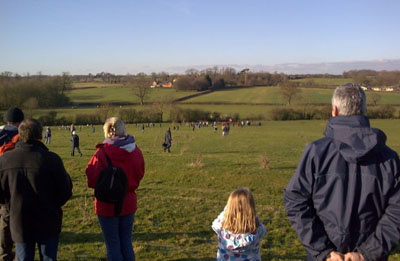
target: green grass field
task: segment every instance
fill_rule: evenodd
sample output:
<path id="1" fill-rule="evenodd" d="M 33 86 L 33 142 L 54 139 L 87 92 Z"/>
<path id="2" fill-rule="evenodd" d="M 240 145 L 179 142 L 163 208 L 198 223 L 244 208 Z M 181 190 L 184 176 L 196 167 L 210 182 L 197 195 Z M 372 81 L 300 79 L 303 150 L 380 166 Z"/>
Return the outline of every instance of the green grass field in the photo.
<path id="1" fill-rule="evenodd" d="M 232 127 L 229 135 L 222 139 L 221 128 L 215 134 L 210 126 L 193 131 L 190 127 L 183 125 L 179 131 L 172 130 L 173 145 L 171 154 L 163 152 L 161 146 L 165 130 L 172 125 L 166 124 L 152 128 L 146 128 L 144 133 L 135 125 L 128 125 L 128 132 L 135 136 L 138 145 L 142 150 L 146 163 L 146 174 L 137 191 L 138 203 L 133 233 L 133 243 L 138 260 L 215 260 L 217 245 L 217 239 L 211 228 L 211 223 L 223 208 L 230 192 L 240 186 L 247 186 L 253 191 L 258 215 L 267 228 L 267 234 L 262 242 L 261 251 L 263 260 L 304 260 L 305 253 L 287 219 L 283 206 L 282 190 L 286 185 L 295 169 L 304 148 L 311 141 L 320 138 L 325 127 L 326 121 L 300 121 L 276 122 L 263 122 L 263 126 Z M 74 195 L 64 208 L 63 230 L 61 236 L 59 250 L 59 260 L 106 260 L 106 252 L 93 204 L 93 191 L 86 186 L 85 167 L 95 150 L 95 144 L 103 140 L 101 126 L 96 126 L 96 131 L 93 135 L 88 127 L 76 128 L 80 138 L 83 157 L 69 157 L 71 144 L 69 131 L 53 127 L 52 143 L 48 147 L 62 157 L 67 170 L 72 175 L 74 186 Z M 400 120 L 373 120 L 371 125 L 385 131 L 388 137 L 388 143 L 395 151 L 400 151 Z M 259 162 L 262 156 L 270 159 L 270 169 L 262 169 Z M 400 260 L 400 249 L 389 259 Z"/>
<path id="2" fill-rule="evenodd" d="M 204 95 L 187 100 L 183 103 L 258 103 L 281 104 L 285 104 L 288 102 L 281 97 L 279 87 L 252 87 L 254 88 L 233 89 L 229 90 L 217 91 Z M 301 98 L 296 98 L 293 103 L 301 104 L 304 103 L 315 103 L 322 104 L 320 103 L 330 104 L 333 90 L 328 89 L 306 88 L 301 88 Z M 379 92 L 381 99 L 377 104 L 393 104 L 400 105 L 400 93 L 396 92 L 395 93 Z M 369 98 L 373 92 L 371 91 L 366 92 L 367 98 L 367 103 L 372 103 Z"/>
<path id="3" fill-rule="evenodd" d="M 137 96 L 135 96 L 131 88 L 123 86 L 117 85 L 105 87 L 87 88 L 79 88 L 73 89 L 67 92 L 67 95 L 73 103 L 116 103 L 114 102 L 123 103 L 139 103 L 139 100 Z M 179 98 L 190 95 L 197 92 L 189 92 L 179 91 L 179 92 L 174 89 L 170 89 L 154 88 L 156 89 L 151 89 L 150 93 L 146 97 L 145 102 L 156 102 L 162 100 L 171 100 Z"/>

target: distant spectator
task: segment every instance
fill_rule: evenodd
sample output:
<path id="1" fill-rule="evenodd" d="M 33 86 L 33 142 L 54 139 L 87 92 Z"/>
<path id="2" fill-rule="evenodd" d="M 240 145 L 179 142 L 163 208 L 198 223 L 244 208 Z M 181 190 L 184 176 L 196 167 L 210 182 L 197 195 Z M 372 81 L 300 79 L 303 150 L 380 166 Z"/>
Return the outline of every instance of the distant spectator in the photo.
<path id="1" fill-rule="evenodd" d="M 164 150 L 164 152 L 168 150 L 169 153 L 170 151 L 170 150 L 172 142 L 172 137 L 170 128 L 169 127 L 165 134 L 163 146 Z"/>
<path id="2" fill-rule="evenodd" d="M 254 199 L 252 194 L 248 188 L 238 188 L 230 194 L 228 201 L 224 209 L 214 221 L 211 228 L 218 234 L 218 243 L 217 260 L 261 260 L 260 249 L 260 244 L 262 239 L 266 233 L 266 229 L 256 215 Z"/>
<path id="3" fill-rule="evenodd" d="M 125 172 L 128 183 L 128 191 L 126 195 L 122 206 L 122 210 L 119 216 L 115 216 L 114 208 L 114 204 L 102 202 L 95 198 L 95 210 L 101 227 L 107 250 L 107 254 L 108 260 L 135 260 L 135 257 L 132 245 L 132 231 L 135 213 L 137 208 L 137 202 L 135 190 L 138 188 L 140 181 L 144 175 L 144 161 L 142 153 L 136 145 L 134 137 L 130 135 L 125 134 L 126 130 L 125 125 L 121 119 L 113 117 L 106 120 L 104 127 L 105 140 L 96 146 L 97 149 L 87 166 L 86 171 L 88 187 L 95 188 L 99 174 L 108 164 L 106 154 L 111 161 L 112 166 L 120 168 Z"/>
<path id="4" fill-rule="evenodd" d="M 4 152 L 14 149 L 19 138 L 18 129 L 19 125 L 24 118 L 24 115 L 21 109 L 17 107 L 10 107 L 5 114 L 4 117 L 6 125 L 0 127 L 0 155 L 3 155 Z M 0 203 L 0 260 L 6 260 L 6 261 L 14 259 L 13 246 L 13 242 L 11 238 L 9 214 L 9 208 L 6 204 Z"/>
<path id="5" fill-rule="evenodd" d="M 47 126 L 45 133 L 45 144 L 50 144 L 51 140 L 51 129 L 48 127 Z"/>
<path id="6" fill-rule="evenodd" d="M 73 124 L 71 124 L 70 129 L 70 133 L 72 134 L 76 129 L 75 125 Z"/>
<path id="7" fill-rule="evenodd" d="M 222 132 L 222 136 L 224 137 L 228 135 L 229 133 L 229 126 L 227 125 L 226 124 L 223 128 Z"/>
<path id="8" fill-rule="evenodd" d="M 61 158 L 56 154 L 52 152 L 41 142 L 43 129 L 40 123 L 33 119 L 26 119 L 19 125 L 19 132 L 20 136 L 15 148 L 3 154 L 0 158 L 0 200 L 10 208 L 11 237 L 16 244 L 17 260 L 34 260 L 36 243 L 38 246 L 41 260 L 56 260 L 58 245 L 62 224 L 62 206 L 72 197 L 72 184 L 71 179 L 65 169 Z"/>
<path id="9" fill-rule="evenodd" d="M 71 143 L 72 141 L 72 147 L 71 156 L 74 156 L 75 149 L 77 149 L 77 150 L 81 157 L 82 157 L 82 154 L 79 147 L 79 137 L 76 133 L 76 131 L 73 131 L 72 134 Z"/>

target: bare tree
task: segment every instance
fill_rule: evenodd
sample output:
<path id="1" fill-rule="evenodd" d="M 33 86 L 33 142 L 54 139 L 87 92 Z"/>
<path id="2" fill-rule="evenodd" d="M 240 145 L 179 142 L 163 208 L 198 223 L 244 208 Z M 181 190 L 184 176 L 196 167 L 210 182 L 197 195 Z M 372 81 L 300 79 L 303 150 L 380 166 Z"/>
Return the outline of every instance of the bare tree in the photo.
<path id="1" fill-rule="evenodd" d="M 375 92 L 371 94 L 371 98 L 372 102 L 374 105 L 375 107 L 379 101 L 380 101 L 381 97 L 378 93 Z"/>
<path id="2" fill-rule="evenodd" d="M 170 95 L 165 95 L 167 96 L 162 96 L 158 101 L 153 103 L 152 106 L 152 110 L 157 113 L 160 117 L 160 122 L 163 122 L 163 117 L 164 113 L 167 109 L 172 103 L 173 101 L 173 97 Z"/>
<path id="3" fill-rule="evenodd" d="M 147 76 L 139 75 L 141 76 L 132 77 L 128 78 L 126 84 L 131 87 L 134 95 L 139 98 L 140 104 L 143 105 L 146 98 L 151 91 L 151 86 L 150 88 L 151 82 L 151 78 L 145 77 Z"/>
<path id="4" fill-rule="evenodd" d="M 288 105 L 290 105 L 293 99 L 301 93 L 301 89 L 298 87 L 296 82 L 286 80 L 280 84 L 280 93 L 283 98 L 287 100 Z"/>

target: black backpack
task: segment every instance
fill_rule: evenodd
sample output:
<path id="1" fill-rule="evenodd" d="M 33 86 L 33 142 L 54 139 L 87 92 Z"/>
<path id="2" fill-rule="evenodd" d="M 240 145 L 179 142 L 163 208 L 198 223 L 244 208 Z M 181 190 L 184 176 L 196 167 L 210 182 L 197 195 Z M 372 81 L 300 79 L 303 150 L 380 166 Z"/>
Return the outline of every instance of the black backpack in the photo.
<path id="1" fill-rule="evenodd" d="M 94 193 L 97 200 L 102 201 L 108 203 L 114 204 L 114 216 L 118 217 L 121 212 L 124 199 L 128 189 L 128 185 L 127 178 L 125 173 L 122 169 L 117 167 L 113 167 L 110 159 L 105 152 L 105 154 L 108 164 L 108 166 L 101 171 L 98 177 Z"/>

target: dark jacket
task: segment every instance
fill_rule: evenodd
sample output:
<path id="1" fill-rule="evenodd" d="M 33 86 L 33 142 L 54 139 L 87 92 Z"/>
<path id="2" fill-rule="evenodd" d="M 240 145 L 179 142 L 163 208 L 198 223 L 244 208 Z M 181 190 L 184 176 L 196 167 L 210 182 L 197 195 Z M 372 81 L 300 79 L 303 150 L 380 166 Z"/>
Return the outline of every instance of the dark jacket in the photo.
<path id="1" fill-rule="evenodd" d="M 44 144 L 38 141 L 30 143 L 25 143 L 18 141 L 14 150 L 5 152 L 0 158 L 0 201 L 6 203 L 10 208 L 10 225 L 12 238 L 14 242 L 30 242 L 40 240 L 46 240 L 57 235 L 61 232 L 62 216 L 62 207 L 72 195 L 72 184 L 71 179 L 64 167 L 62 160 L 57 154 L 50 152 Z"/>
<path id="2" fill-rule="evenodd" d="M 1 146 L 10 142 L 15 135 L 18 134 L 18 128 L 14 126 L 10 125 L 5 125 L 1 127 L 0 128 L 0 146 Z"/>
<path id="3" fill-rule="evenodd" d="M 329 119 L 324 138 L 315 141 L 306 147 L 296 171 L 284 191 L 285 208 L 290 221 L 307 251 L 316 260 L 324 260 L 330 251 L 335 250 L 344 253 L 355 251 L 362 253 L 366 260 L 387 260 L 390 253 L 398 244 L 400 237 L 400 164 L 398 156 L 395 152 L 385 145 L 386 137 L 382 131 L 370 128 L 368 119 L 363 116 L 340 116 Z"/>
<path id="4" fill-rule="evenodd" d="M 73 144 L 74 147 L 79 147 L 79 136 L 75 134 L 76 135 L 72 135 L 72 139 L 71 140 Z"/>
<path id="5" fill-rule="evenodd" d="M 170 147 L 172 139 L 171 131 L 169 130 L 167 130 L 165 134 L 164 141 L 164 143 L 169 145 Z"/>

